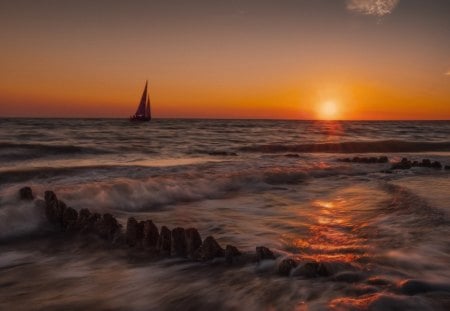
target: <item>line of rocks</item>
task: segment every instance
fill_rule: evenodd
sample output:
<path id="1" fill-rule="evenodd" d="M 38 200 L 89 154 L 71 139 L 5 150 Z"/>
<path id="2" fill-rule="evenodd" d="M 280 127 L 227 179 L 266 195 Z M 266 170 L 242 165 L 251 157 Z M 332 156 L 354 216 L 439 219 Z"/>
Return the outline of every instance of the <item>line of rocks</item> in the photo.
<path id="1" fill-rule="evenodd" d="M 243 253 L 232 245 L 226 245 L 225 249 L 211 236 L 206 237 L 203 241 L 197 228 L 187 228 L 177 227 L 171 230 L 163 225 L 159 231 L 153 220 L 138 221 L 132 217 L 128 218 L 126 228 L 124 233 L 121 225 L 114 216 L 108 213 L 103 214 L 95 213 L 85 208 L 78 211 L 59 200 L 53 191 L 45 191 L 44 200 L 36 199 L 34 204 L 43 210 L 48 221 L 56 231 L 68 234 L 95 235 L 119 247 L 126 246 L 130 249 L 146 252 L 150 258 L 163 258 L 170 257 L 185 258 L 192 261 L 206 262 L 219 258 L 228 265 L 235 264 L 241 265 L 248 263 L 280 259 L 276 269 L 279 275 L 285 276 L 294 275 L 310 278 L 317 277 L 327 277 L 333 275 L 324 263 L 310 261 L 304 262 L 289 258 L 281 259 L 280 255 L 273 252 L 268 248 L 263 246 L 258 246 L 255 253 Z M 30 201 L 35 199 L 31 187 L 22 187 L 18 193 L 21 200 Z"/>
<path id="2" fill-rule="evenodd" d="M 391 169 L 402 170 L 410 169 L 413 167 L 423 167 L 430 168 L 439 169 L 439 170 L 443 168 L 446 170 L 450 170 L 450 166 L 447 165 L 443 167 L 443 165 L 438 161 L 432 161 L 428 159 L 423 159 L 421 162 L 417 161 L 412 161 L 406 158 L 402 158 L 401 162 L 394 163 L 391 168 Z"/>

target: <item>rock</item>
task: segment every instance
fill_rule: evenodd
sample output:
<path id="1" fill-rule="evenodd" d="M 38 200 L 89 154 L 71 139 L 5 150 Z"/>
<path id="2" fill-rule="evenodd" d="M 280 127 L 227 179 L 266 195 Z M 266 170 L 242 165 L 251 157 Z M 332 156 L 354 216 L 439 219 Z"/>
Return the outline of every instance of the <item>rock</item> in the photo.
<path id="1" fill-rule="evenodd" d="M 157 249 L 159 250 L 160 254 L 166 256 L 170 255 L 171 249 L 171 231 L 165 226 L 161 226 L 161 230 L 157 244 Z"/>
<path id="2" fill-rule="evenodd" d="M 391 168 L 392 169 L 396 169 L 403 170 L 410 169 L 412 166 L 412 162 L 407 159 L 408 158 L 403 158 L 400 162 L 396 163 L 393 164 Z"/>
<path id="3" fill-rule="evenodd" d="M 126 236 L 126 241 L 128 245 L 132 247 L 137 246 L 142 244 L 143 236 L 143 229 L 144 223 L 140 222 L 140 223 L 137 222 L 135 218 L 131 217 L 127 219 Z"/>
<path id="4" fill-rule="evenodd" d="M 440 162 L 436 161 L 435 161 L 431 163 L 431 167 L 436 169 L 440 169 L 442 168 L 442 164 Z"/>
<path id="5" fill-rule="evenodd" d="M 447 165 L 443 168 L 446 170 L 450 170 L 450 165 Z"/>
<path id="6" fill-rule="evenodd" d="M 151 220 L 145 220 L 143 224 L 143 246 L 148 248 L 152 248 L 156 247 L 159 236 L 158 228 L 156 226 Z"/>
<path id="7" fill-rule="evenodd" d="M 54 201 L 57 200 L 56 194 L 52 191 L 45 191 L 44 198 L 47 204 L 49 204 L 49 203 Z"/>
<path id="8" fill-rule="evenodd" d="M 114 240 L 114 239 L 120 231 L 121 226 L 120 226 L 115 217 L 108 213 L 106 213 L 97 220 L 95 224 L 95 230 L 98 235 L 103 238 L 107 240 Z"/>
<path id="9" fill-rule="evenodd" d="M 62 227 L 64 231 L 72 231 L 76 229 L 77 227 L 78 212 L 74 209 L 70 207 L 68 207 L 63 210 L 62 221 Z"/>
<path id="10" fill-rule="evenodd" d="M 100 215 L 96 213 L 92 214 L 88 209 L 84 208 L 79 211 L 79 213 L 77 222 L 77 226 L 81 233 L 86 233 L 94 231 L 95 223 L 100 219 Z"/>
<path id="11" fill-rule="evenodd" d="M 275 256 L 271 250 L 263 246 L 259 246 L 261 247 L 256 247 L 256 259 L 257 261 L 268 260 L 268 259 L 271 260 L 275 259 Z"/>
<path id="12" fill-rule="evenodd" d="M 425 167 L 431 167 L 431 161 L 428 159 L 423 159 L 420 165 L 420 166 Z"/>
<path id="13" fill-rule="evenodd" d="M 307 262 L 302 264 L 295 269 L 293 273 L 296 276 L 300 276 L 308 278 L 323 277 L 330 276 L 331 274 L 323 263 L 315 262 Z"/>
<path id="14" fill-rule="evenodd" d="M 232 264 L 234 260 L 234 258 L 241 255 L 241 252 L 234 246 L 230 245 L 226 245 L 225 252 L 225 259 L 228 264 Z"/>
<path id="15" fill-rule="evenodd" d="M 211 260 L 217 257 L 223 257 L 224 255 L 224 251 L 223 249 L 212 236 L 208 236 L 203 242 L 203 243 L 194 256 L 194 259 L 198 260 L 203 261 Z"/>
<path id="16" fill-rule="evenodd" d="M 184 228 L 179 227 L 172 229 L 171 236 L 171 256 L 180 257 L 186 257 L 187 252 L 186 237 Z"/>
<path id="17" fill-rule="evenodd" d="M 21 200 L 30 201 L 34 199 L 33 193 L 31 188 L 27 186 L 28 187 L 24 187 L 19 190 L 19 197 Z"/>
<path id="18" fill-rule="evenodd" d="M 298 263 L 294 260 L 290 258 L 285 258 L 287 259 L 283 259 L 278 266 L 278 273 L 283 276 L 289 276 L 292 269 L 296 268 L 298 265 Z"/>
<path id="19" fill-rule="evenodd" d="M 185 230 L 186 240 L 186 248 L 187 254 L 189 257 L 193 257 L 193 256 L 198 249 L 199 249 L 202 244 L 201 236 L 200 235 L 197 229 L 193 228 L 189 228 Z"/>
<path id="20" fill-rule="evenodd" d="M 378 159 L 378 163 L 388 163 L 389 161 L 388 157 L 386 156 L 380 156 Z"/>

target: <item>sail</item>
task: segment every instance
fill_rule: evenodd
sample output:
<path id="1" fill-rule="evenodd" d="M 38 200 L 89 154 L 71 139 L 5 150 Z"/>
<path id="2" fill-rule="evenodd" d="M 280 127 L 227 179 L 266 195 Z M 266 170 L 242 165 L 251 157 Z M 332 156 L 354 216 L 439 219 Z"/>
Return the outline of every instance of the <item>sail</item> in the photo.
<path id="1" fill-rule="evenodd" d="M 141 97 L 140 103 L 135 114 L 137 116 L 145 116 L 146 114 L 146 102 L 148 97 L 147 92 L 147 87 L 148 81 L 146 81 L 145 87 L 143 93 Z"/>
<path id="2" fill-rule="evenodd" d="M 146 115 L 145 115 L 147 118 L 151 119 L 151 113 L 150 102 L 149 95 L 147 95 L 146 111 Z"/>

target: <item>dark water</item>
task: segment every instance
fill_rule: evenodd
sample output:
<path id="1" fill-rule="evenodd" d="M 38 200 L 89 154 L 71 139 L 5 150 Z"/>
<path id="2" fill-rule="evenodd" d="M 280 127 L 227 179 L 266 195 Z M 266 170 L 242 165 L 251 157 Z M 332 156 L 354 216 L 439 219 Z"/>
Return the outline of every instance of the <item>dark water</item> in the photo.
<path id="1" fill-rule="evenodd" d="M 392 163 L 406 157 L 415 160 L 429 158 L 450 166 L 450 122 L 331 122 L 224 120 L 156 120 L 150 123 L 134 124 L 124 120 L 0 119 L 0 310 L 91 310 L 328 310 L 401 310 L 445 310 L 450 308 L 450 171 L 418 167 L 410 170 L 383 173 L 391 164 L 357 164 L 336 161 L 342 157 L 387 155 Z M 230 269 L 220 269 L 192 263 L 174 263 L 169 260 L 145 265 L 133 263 L 104 250 L 88 249 L 72 245 L 63 251 L 51 251 L 53 245 L 45 240 L 23 246 L 20 241 L 36 235 L 45 224 L 31 204 L 18 202 L 15 192 L 24 185 L 30 185 L 40 197 L 46 189 L 52 189 L 72 207 L 112 213 L 124 224 L 130 215 L 138 219 L 153 219 L 157 225 L 197 227 L 203 236 L 214 235 L 221 244 L 232 243 L 244 251 L 252 251 L 255 246 L 265 245 L 287 256 L 324 262 L 336 273 L 332 277 L 307 279 L 296 276 L 280 277 L 274 271 L 276 261 Z"/>

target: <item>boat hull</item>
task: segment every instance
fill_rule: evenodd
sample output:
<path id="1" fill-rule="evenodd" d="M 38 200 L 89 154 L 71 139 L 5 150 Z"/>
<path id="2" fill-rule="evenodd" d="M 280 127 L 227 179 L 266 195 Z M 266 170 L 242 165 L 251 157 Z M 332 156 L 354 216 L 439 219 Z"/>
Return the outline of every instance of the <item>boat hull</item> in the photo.
<path id="1" fill-rule="evenodd" d="M 132 122 L 141 122 L 150 121 L 151 119 L 152 118 L 141 116 L 133 116 L 128 119 Z"/>

